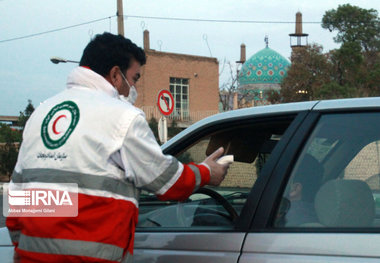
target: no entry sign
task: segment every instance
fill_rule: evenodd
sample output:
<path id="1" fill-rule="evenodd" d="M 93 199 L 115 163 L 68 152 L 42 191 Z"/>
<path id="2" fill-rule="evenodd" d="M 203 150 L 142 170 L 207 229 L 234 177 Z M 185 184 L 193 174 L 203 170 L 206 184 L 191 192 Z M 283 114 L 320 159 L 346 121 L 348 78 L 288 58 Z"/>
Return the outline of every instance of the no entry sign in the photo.
<path id="1" fill-rule="evenodd" d="M 167 90 L 161 90 L 158 95 L 157 104 L 158 108 L 163 115 L 167 116 L 169 115 L 173 112 L 174 108 L 174 99 L 171 93 Z"/>

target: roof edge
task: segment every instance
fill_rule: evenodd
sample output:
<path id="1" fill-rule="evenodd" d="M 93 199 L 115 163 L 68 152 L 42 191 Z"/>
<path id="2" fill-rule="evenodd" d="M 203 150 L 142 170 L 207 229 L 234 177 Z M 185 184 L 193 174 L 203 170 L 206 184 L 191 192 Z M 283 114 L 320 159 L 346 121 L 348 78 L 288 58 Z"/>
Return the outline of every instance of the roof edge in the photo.
<path id="1" fill-rule="evenodd" d="M 183 57 L 195 60 L 203 60 L 213 62 L 219 64 L 219 62 L 217 58 L 211 57 L 201 56 L 185 54 L 175 53 L 158 51 L 151 49 L 147 50 L 144 50 L 147 55 L 162 56 L 180 57 Z"/>

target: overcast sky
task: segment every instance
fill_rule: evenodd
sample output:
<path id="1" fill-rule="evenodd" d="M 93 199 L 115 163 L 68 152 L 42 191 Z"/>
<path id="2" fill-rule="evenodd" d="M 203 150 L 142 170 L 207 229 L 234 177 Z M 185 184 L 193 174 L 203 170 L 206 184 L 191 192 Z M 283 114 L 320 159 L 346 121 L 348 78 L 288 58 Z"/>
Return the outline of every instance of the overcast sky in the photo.
<path id="1" fill-rule="evenodd" d="M 117 33 L 116 11 L 116 0 L 0 0 L 0 115 L 17 115 L 26 107 L 28 98 L 32 100 L 34 106 L 65 88 L 66 77 L 76 64 L 52 64 L 49 59 L 54 56 L 75 60 L 79 60 L 84 48 L 93 35 L 107 31 Z M 247 59 L 255 53 L 265 47 L 264 38 L 267 34 L 269 38 L 269 46 L 288 59 L 291 51 L 288 34 L 295 31 L 295 23 L 248 23 L 184 21 L 128 17 L 124 19 L 125 35 L 139 46 L 143 45 L 143 30 L 148 29 L 150 33 L 150 48 L 168 52 L 217 57 L 222 71 L 223 60 L 234 62 L 240 59 L 240 44 L 245 43 L 247 52 Z M 265 1 L 247 0 L 124 0 L 124 15 L 131 16 L 181 18 L 216 20 L 286 22 L 294 22 L 296 12 L 302 12 L 304 22 L 320 22 L 326 10 L 335 9 L 341 4 L 349 3 L 366 9 L 373 8 L 380 12 L 380 0 L 341 1 L 337 0 L 304 1 L 298 0 L 269 0 Z M 339 47 L 332 41 L 336 33 L 321 28 L 320 24 L 303 24 L 303 32 L 309 34 L 309 43 L 317 43 L 323 46 L 325 51 Z M 11 39 L 79 24 L 108 17 L 112 18 L 89 24 L 28 38 L 11 41 L 4 41 Z M 225 70 L 219 83 L 221 84 L 228 78 Z"/>

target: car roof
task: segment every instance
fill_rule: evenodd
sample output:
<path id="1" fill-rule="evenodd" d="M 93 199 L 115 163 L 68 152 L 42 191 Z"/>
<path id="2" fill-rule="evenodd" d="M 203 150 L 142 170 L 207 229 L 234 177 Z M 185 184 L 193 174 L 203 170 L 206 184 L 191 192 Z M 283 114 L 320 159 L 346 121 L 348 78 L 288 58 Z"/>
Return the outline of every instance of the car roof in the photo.
<path id="1" fill-rule="evenodd" d="M 364 98 L 344 99 L 330 100 L 314 101 L 300 102 L 277 104 L 238 109 L 216 114 L 208 117 L 197 122 L 175 136 L 166 143 L 161 146 L 162 149 L 166 149 L 179 139 L 189 135 L 204 126 L 212 125 L 221 121 L 227 121 L 252 116 L 279 115 L 289 113 L 296 113 L 301 111 L 322 110 L 320 111 L 335 109 L 339 110 L 346 109 L 369 108 L 380 107 L 380 97 L 373 97 L 371 98 Z"/>
<path id="2" fill-rule="evenodd" d="M 334 109 L 338 110 L 343 109 L 352 109 L 363 108 L 367 109 L 374 108 L 379 108 L 380 106 L 380 97 L 373 97 L 369 98 L 355 98 L 347 99 L 327 100 L 323 100 L 316 104 L 313 110 L 329 110 Z"/>

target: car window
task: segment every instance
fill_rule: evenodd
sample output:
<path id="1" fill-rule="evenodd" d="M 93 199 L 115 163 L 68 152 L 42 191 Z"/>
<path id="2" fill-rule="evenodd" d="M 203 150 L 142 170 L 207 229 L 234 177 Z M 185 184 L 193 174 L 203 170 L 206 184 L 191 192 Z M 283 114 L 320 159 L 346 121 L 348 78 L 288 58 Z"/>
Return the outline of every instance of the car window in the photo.
<path id="1" fill-rule="evenodd" d="M 301 153 L 294 167 L 282 196 L 282 203 L 279 207 L 273 222 L 274 227 L 352 228 L 357 227 L 376 227 L 380 226 L 380 148 L 380 113 L 352 113 L 348 114 L 329 114 L 322 116 Z"/>
<path id="2" fill-rule="evenodd" d="M 339 140 L 330 140 L 326 138 L 314 138 L 311 142 L 311 144 L 307 151 L 308 155 L 309 154 L 320 162 L 322 162 L 329 152 L 337 145 L 338 141 Z"/>
<path id="3" fill-rule="evenodd" d="M 231 165 L 225 180 L 217 187 L 208 186 L 200 189 L 183 202 L 159 202 L 153 194 L 142 193 L 140 203 L 140 212 L 138 230 L 149 228 L 163 229 L 180 227 L 190 229 L 205 228 L 210 229 L 215 227 L 220 228 L 232 228 L 241 212 L 250 191 L 260 174 L 273 149 L 280 140 L 283 134 L 293 118 L 285 120 L 251 124 L 237 126 L 233 125 L 213 132 L 196 141 L 175 156 L 183 163 L 201 163 L 210 154 L 220 147 L 224 147 L 226 155 L 233 154 L 235 162 Z"/>

